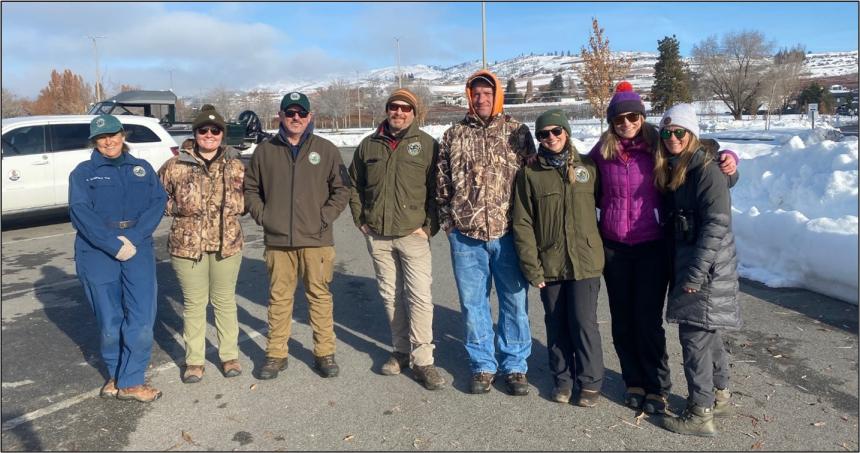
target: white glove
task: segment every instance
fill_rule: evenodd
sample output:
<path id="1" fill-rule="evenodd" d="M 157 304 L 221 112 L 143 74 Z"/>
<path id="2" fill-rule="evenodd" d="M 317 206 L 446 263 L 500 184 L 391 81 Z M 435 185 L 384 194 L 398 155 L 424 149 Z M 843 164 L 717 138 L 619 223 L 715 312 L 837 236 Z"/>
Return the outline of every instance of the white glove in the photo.
<path id="1" fill-rule="evenodd" d="M 119 261 L 126 261 L 131 258 L 136 254 L 136 247 L 124 236 L 118 236 L 118 238 L 123 244 L 116 256 Z"/>

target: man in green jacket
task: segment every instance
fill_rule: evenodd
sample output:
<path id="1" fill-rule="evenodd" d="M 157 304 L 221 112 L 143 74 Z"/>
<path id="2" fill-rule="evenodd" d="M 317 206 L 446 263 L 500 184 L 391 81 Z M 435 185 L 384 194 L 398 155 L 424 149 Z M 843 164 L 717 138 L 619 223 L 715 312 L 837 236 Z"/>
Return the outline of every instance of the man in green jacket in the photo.
<path id="1" fill-rule="evenodd" d="M 277 378 L 278 372 L 286 368 L 294 297 L 298 276 L 302 279 L 309 305 L 310 324 L 313 332 L 315 367 L 324 378 L 337 376 L 339 369 L 334 359 L 335 343 L 332 296 L 329 290 L 335 256 L 332 224 L 349 202 L 350 180 L 337 147 L 328 140 L 313 134 L 313 115 L 308 98 L 303 93 L 291 92 L 283 97 L 279 109 L 280 129 L 276 136 L 258 145 L 246 169 L 244 184 L 245 204 L 251 216 L 264 230 L 265 258 L 270 280 L 266 361 L 259 375 L 260 379 Z"/>
<path id="2" fill-rule="evenodd" d="M 431 256 L 429 239 L 438 229 L 435 201 L 435 168 L 439 144 L 429 135 L 419 129 L 415 118 L 420 107 L 418 99 L 408 89 L 398 89 L 386 101 L 386 119 L 381 122 L 375 133 L 365 138 L 356 149 L 349 171 L 353 186 L 350 205 L 355 224 L 364 233 L 392 333 L 393 354 L 380 370 L 386 375 L 396 375 L 412 361 L 412 370 L 417 380 L 430 390 L 443 388 L 445 381 L 434 366 L 432 337 Z"/>

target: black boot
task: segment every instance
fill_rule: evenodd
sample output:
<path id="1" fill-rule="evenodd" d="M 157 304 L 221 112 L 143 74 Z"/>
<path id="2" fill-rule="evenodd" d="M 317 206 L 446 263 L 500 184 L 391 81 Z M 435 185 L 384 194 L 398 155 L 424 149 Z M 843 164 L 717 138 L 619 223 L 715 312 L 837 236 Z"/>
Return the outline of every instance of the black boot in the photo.
<path id="1" fill-rule="evenodd" d="M 674 417 L 664 416 L 663 421 L 663 427 L 673 432 L 680 434 L 708 437 L 712 437 L 716 435 L 716 430 L 714 422 L 713 411 L 712 407 L 701 407 L 689 402 L 688 406 L 680 417 Z"/>

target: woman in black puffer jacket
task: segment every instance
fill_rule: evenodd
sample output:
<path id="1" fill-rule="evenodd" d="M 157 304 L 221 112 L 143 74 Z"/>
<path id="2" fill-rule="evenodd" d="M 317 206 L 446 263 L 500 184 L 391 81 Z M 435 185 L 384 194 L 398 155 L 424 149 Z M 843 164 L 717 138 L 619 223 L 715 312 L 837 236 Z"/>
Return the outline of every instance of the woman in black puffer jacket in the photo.
<path id="1" fill-rule="evenodd" d="M 660 141 L 655 159 L 655 184 L 667 196 L 668 225 L 673 246 L 673 270 L 667 306 L 667 321 L 679 324 L 679 338 L 683 349 L 684 369 L 689 391 L 687 408 L 679 418 L 664 417 L 664 427 L 677 433 L 712 437 L 716 432 L 713 417 L 727 415 L 729 410 L 729 375 L 728 360 L 720 334 L 720 329 L 738 329 L 742 325 L 737 297 L 738 291 L 737 261 L 731 223 L 731 202 L 727 179 L 720 171 L 718 164 L 699 142 L 698 122 L 693 107 L 688 104 L 679 104 L 666 111 L 660 124 Z"/>

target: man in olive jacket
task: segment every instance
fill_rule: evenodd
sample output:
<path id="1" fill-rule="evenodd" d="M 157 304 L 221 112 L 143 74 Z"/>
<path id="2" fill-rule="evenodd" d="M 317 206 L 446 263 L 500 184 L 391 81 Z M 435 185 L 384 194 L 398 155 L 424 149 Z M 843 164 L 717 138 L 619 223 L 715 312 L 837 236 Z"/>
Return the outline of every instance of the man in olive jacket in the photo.
<path id="1" fill-rule="evenodd" d="M 373 260 L 381 296 L 384 303 L 392 334 L 393 354 L 380 370 L 386 375 L 395 375 L 409 366 L 411 356 L 415 378 L 431 391 L 442 388 L 445 382 L 434 366 L 432 336 L 431 257 L 429 238 L 439 230 L 435 202 L 435 167 L 438 154 L 438 143 L 429 135 L 419 129 L 415 120 L 420 104 L 415 95 L 405 88 L 393 92 L 386 102 L 386 119 L 381 122 L 375 133 L 365 138 L 356 149 L 349 171 L 353 184 L 350 206 L 356 226 L 365 234 L 368 250 Z"/>
<path id="2" fill-rule="evenodd" d="M 251 216 L 264 229 L 265 258 L 270 280 L 266 361 L 260 372 L 260 379 L 273 379 L 287 366 L 288 351 L 294 295 L 298 277 L 302 278 L 309 304 L 310 323 L 313 332 L 315 367 L 323 377 L 335 377 L 340 370 L 334 359 L 335 339 L 333 327 L 332 296 L 329 290 L 335 256 L 332 224 L 348 204 L 350 189 L 349 177 L 337 147 L 329 141 L 313 134 L 313 119 L 308 98 L 302 93 L 293 92 L 285 95 L 281 102 L 279 112 L 280 126 L 278 135 L 258 145 L 246 169 L 244 184 L 245 203 Z"/>

